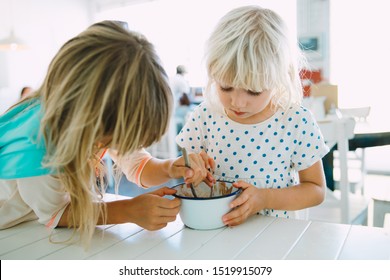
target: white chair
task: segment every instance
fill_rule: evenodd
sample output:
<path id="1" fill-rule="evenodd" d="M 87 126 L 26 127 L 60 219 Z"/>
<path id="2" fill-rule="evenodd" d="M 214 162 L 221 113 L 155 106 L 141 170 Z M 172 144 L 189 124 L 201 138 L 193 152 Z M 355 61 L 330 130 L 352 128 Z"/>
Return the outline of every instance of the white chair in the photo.
<path id="1" fill-rule="evenodd" d="M 372 198 L 370 201 L 368 211 L 368 219 L 367 224 L 368 226 L 381 227 L 387 227 L 390 231 L 390 200 L 376 198 Z"/>
<path id="2" fill-rule="evenodd" d="M 337 144 L 339 152 L 340 166 L 340 197 L 334 196 L 332 192 L 329 191 L 325 202 L 321 205 L 310 209 L 309 216 L 312 220 L 313 215 L 319 214 L 321 215 L 317 215 L 319 219 L 328 219 L 324 216 L 328 214 L 335 216 L 337 216 L 335 221 L 348 224 L 353 221 L 354 212 L 351 216 L 350 190 L 348 172 L 348 162 L 347 153 L 349 149 L 349 139 L 353 138 L 355 122 L 353 119 L 334 119 L 332 120 L 328 120 L 318 121 L 318 124 L 324 137 L 325 141 L 330 148 Z M 338 213 L 340 214 L 333 214 Z"/>
<path id="3" fill-rule="evenodd" d="M 383 226 L 385 230 L 386 233 L 389 234 L 390 234 L 390 213 L 386 213 L 385 215 L 384 222 L 384 226 Z"/>
<path id="4" fill-rule="evenodd" d="M 371 107 L 369 106 L 365 107 L 349 108 L 339 108 L 339 110 L 343 117 L 350 117 L 354 118 L 357 122 L 362 121 L 362 122 L 366 122 L 368 117 L 371 110 Z"/>
<path id="5" fill-rule="evenodd" d="M 365 177 L 367 174 L 365 159 L 365 148 L 360 148 L 353 151 L 349 151 L 347 157 L 348 155 L 348 169 L 350 173 L 350 182 L 351 192 L 355 193 L 360 188 L 360 192 L 363 196 L 364 192 Z M 341 114 L 343 118 L 353 118 L 357 123 L 361 123 L 366 122 L 370 112 L 371 107 L 358 107 L 356 108 L 340 108 L 338 109 Z M 339 152 L 335 151 L 334 155 L 335 161 L 335 167 L 339 167 Z"/>

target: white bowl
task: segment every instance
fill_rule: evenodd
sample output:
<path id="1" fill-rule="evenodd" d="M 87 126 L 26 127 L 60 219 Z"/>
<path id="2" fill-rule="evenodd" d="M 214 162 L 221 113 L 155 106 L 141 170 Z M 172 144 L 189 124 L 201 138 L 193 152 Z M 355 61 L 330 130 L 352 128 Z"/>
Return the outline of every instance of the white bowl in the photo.
<path id="1" fill-rule="evenodd" d="M 204 183 L 203 182 L 197 186 L 195 186 L 195 190 L 198 197 L 197 198 L 193 197 L 190 188 L 185 184 L 180 184 L 173 187 L 177 191 L 174 196 L 181 199 L 181 208 L 179 214 L 184 224 L 192 229 L 207 230 L 216 229 L 225 226 L 222 220 L 222 216 L 229 212 L 231 209 L 229 205 L 237 196 L 242 190 L 234 187 L 233 187 L 231 182 L 221 181 L 217 181 L 213 188 L 213 194 L 210 198 L 211 188 Z"/>

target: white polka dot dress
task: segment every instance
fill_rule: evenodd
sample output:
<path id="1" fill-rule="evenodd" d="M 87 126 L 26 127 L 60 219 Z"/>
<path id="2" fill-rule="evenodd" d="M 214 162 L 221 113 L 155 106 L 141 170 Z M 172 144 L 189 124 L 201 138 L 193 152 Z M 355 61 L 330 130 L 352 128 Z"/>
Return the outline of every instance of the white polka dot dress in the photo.
<path id="1" fill-rule="evenodd" d="M 196 108 L 176 139 L 178 145 L 198 154 L 202 149 L 215 160 L 216 166 L 215 173 L 216 177 L 229 177 L 237 180 L 242 179 L 259 188 L 284 188 L 297 184 L 298 178 L 296 172 L 307 168 L 322 158 L 330 150 L 325 144 L 319 128 L 310 111 L 300 106 L 295 106 L 286 111 L 279 110 L 270 118 L 258 124 L 241 124 L 231 120 L 224 114 L 217 113 L 203 102 Z M 262 214 L 280 217 L 295 217 L 294 211 L 277 211 L 270 208 Z"/>

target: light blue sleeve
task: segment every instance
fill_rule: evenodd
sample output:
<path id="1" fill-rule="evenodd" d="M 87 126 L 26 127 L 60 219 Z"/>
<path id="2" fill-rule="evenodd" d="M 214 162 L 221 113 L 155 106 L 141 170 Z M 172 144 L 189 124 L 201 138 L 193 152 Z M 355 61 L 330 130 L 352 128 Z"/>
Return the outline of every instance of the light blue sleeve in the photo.
<path id="1" fill-rule="evenodd" d="M 4 114 L 0 116 L 0 179 L 14 179 L 45 175 L 55 173 L 55 171 L 43 166 L 44 159 L 46 155 L 46 148 L 43 136 L 40 133 L 40 125 L 42 112 L 41 107 L 40 100 L 36 99 L 30 101 L 26 101 L 12 108 Z"/>

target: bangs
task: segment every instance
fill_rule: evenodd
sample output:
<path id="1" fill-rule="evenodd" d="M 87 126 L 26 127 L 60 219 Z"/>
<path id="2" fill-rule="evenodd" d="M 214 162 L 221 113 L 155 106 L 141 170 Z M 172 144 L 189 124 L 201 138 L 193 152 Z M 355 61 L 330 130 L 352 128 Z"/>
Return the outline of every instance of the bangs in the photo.
<path id="1" fill-rule="evenodd" d="M 285 84 L 285 79 L 288 74 L 288 67 L 286 62 L 288 55 L 283 50 L 283 43 L 280 39 L 275 41 L 276 36 L 273 30 L 264 30 L 261 26 L 262 19 L 255 16 L 247 20 L 241 18 L 235 19 L 242 22 L 241 27 L 234 24 L 225 23 L 214 31 L 208 42 L 208 53 L 206 62 L 208 70 L 209 77 L 214 80 L 227 85 L 257 92 L 274 89 L 281 84 Z"/>
<path id="2" fill-rule="evenodd" d="M 215 81 L 222 85 L 226 86 L 230 86 L 235 88 L 239 88 L 256 92 L 260 92 L 268 90 L 275 88 L 278 83 L 278 76 L 269 72 L 270 67 L 263 64 L 259 64 L 255 65 L 249 61 L 247 62 L 238 63 L 238 61 L 243 61 L 239 58 L 233 58 L 228 67 L 220 67 L 219 65 L 215 65 L 210 67 L 210 77 Z"/>

